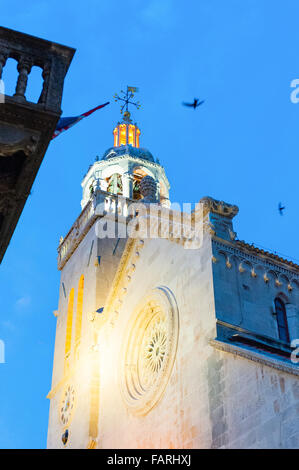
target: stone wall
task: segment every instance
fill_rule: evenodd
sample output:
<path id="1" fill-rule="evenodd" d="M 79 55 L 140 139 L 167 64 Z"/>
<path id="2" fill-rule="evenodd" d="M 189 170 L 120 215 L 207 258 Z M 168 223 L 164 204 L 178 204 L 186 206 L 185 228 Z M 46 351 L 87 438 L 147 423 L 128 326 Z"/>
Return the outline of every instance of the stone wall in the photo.
<path id="1" fill-rule="evenodd" d="M 93 226 L 63 267 L 61 279 L 66 291 L 61 286 L 59 303 L 49 429 L 48 448 L 64 447 L 61 441 L 63 428 L 59 420 L 59 410 L 62 390 L 66 383 L 72 383 L 76 390 L 76 404 L 72 420 L 69 425 L 69 448 L 87 448 L 92 437 L 99 448 L 299 448 L 298 424 L 299 404 L 298 370 L 292 373 L 285 360 L 275 359 L 259 350 L 258 359 L 251 349 L 234 345 L 230 350 L 217 336 L 216 320 L 219 319 L 277 339 L 276 321 L 271 312 L 272 301 L 278 291 L 285 296 L 292 305 L 297 306 L 298 294 L 294 280 L 278 266 L 258 265 L 257 260 L 233 253 L 212 241 L 209 233 L 204 237 L 202 248 L 194 250 L 184 249 L 183 245 L 167 239 L 121 240 L 97 240 Z M 154 308 L 154 301 L 157 290 L 169 293 L 176 306 L 179 320 L 177 349 L 168 375 L 160 375 L 155 392 L 138 412 L 127 398 L 123 383 L 133 381 L 135 371 L 134 352 L 135 342 L 140 351 L 144 341 L 132 327 L 137 325 L 142 313 L 139 307 L 145 299 L 153 299 L 150 308 Z M 68 376 L 64 376 L 63 367 L 68 292 L 74 286 L 76 306 L 78 280 L 83 273 L 85 277 L 83 312 L 82 345 L 80 356 Z M 94 312 L 104 306 L 104 317 Z M 96 325 L 93 314 L 104 320 Z M 252 268 L 257 276 L 252 276 Z"/>
<path id="2" fill-rule="evenodd" d="M 49 423 L 48 442 L 48 448 L 64 448 L 61 438 L 64 429 L 59 418 L 60 403 L 64 388 L 69 383 L 73 384 L 76 391 L 76 408 L 69 431 L 70 431 L 69 444 L 75 448 L 86 448 L 89 438 L 90 385 L 93 372 L 91 368 L 92 348 L 95 341 L 91 321 L 94 315 L 102 315 L 95 311 L 105 304 L 105 300 L 116 271 L 125 243 L 125 239 L 121 239 L 116 247 L 117 239 L 97 239 L 94 224 L 76 249 L 73 255 L 63 267 L 61 274 L 57 320 L 54 361 L 52 381 L 52 390 L 49 395 L 51 399 Z M 71 369 L 67 375 L 64 371 L 64 361 L 67 313 L 69 294 L 74 287 L 74 304 L 72 334 Z M 79 279 L 84 274 L 84 282 L 82 328 L 80 350 L 80 356 L 78 360 L 74 357 L 74 346 Z"/>
<path id="3" fill-rule="evenodd" d="M 278 340 L 277 320 L 275 314 L 274 299 L 280 296 L 286 305 L 290 335 L 290 339 L 299 338 L 299 289 L 298 274 L 291 270 L 269 261 L 264 260 L 255 256 L 250 256 L 238 249 L 214 240 L 213 245 L 213 252 L 215 259 L 213 270 L 216 312 L 217 319 Z"/>
<path id="4" fill-rule="evenodd" d="M 211 430 L 211 448 L 299 448 L 299 385 L 298 376 L 282 372 L 256 362 L 241 358 L 230 353 L 214 351 L 207 361 L 208 405 Z"/>
<path id="5" fill-rule="evenodd" d="M 145 240 L 135 271 L 120 309 L 118 317 L 112 329 L 103 331 L 101 337 L 110 347 L 102 354 L 99 429 L 99 448 L 151 448 L 210 447 L 211 425 L 208 414 L 208 385 L 205 377 L 206 373 L 205 364 L 211 350 L 208 341 L 208 337 L 215 337 L 215 325 L 211 260 L 211 248 L 208 239 L 204 250 L 186 250 L 180 245 L 164 240 Z M 165 391 L 160 400 L 146 415 L 134 415 L 123 399 L 120 381 L 121 369 L 122 347 L 129 328 L 131 316 L 140 300 L 146 297 L 147 293 L 157 286 L 167 286 L 176 299 L 179 313 L 179 336 L 177 353 L 173 369 Z"/>

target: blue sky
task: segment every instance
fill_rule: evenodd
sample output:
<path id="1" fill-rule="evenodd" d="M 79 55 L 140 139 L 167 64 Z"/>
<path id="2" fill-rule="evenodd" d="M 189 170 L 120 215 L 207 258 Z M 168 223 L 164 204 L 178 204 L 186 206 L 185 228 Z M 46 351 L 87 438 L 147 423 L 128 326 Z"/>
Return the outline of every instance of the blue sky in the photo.
<path id="1" fill-rule="evenodd" d="M 238 205 L 241 211 L 233 222 L 239 238 L 282 253 L 299 261 L 297 205 L 299 164 L 298 154 L 299 134 L 299 106 L 290 101 L 291 81 L 299 77 L 298 47 L 299 39 L 298 21 L 299 6 L 297 1 L 274 2 L 270 0 L 190 0 L 184 3 L 178 0 L 76 1 L 12 0 L 1 5 L 1 25 L 73 47 L 77 50 L 66 78 L 62 107 L 65 116 L 77 115 L 110 99 L 111 105 L 97 112 L 54 140 L 49 147 L 0 269 L 0 293 L 1 297 L 0 336 L 6 347 L 6 364 L 0 364 L 0 448 L 44 448 L 46 444 L 48 409 L 47 393 L 50 388 L 55 332 L 55 319 L 52 312 L 58 307 L 59 274 L 56 263 L 57 247 L 60 235 L 65 235 L 80 212 L 81 181 L 90 164 L 113 144 L 112 131 L 120 116 L 119 107 L 112 99 L 113 94 L 128 85 L 139 86 L 142 109 L 133 113 L 141 129 L 141 145 L 149 149 L 165 168 L 171 184 L 171 200 L 177 202 L 195 202 L 207 195 Z M 9 63 L 4 75 L 8 92 L 14 92 L 14 63 Z M 33 70 L 27 97 L 35 97 L 40 83 L 39 72 Z M 195 96 L 207 101 L 195 112 L 180 105 L 182 101 L 192 100 Z M 277 206 L 280 200 L 286 205 L 285 216 L 279 216 Z"/>

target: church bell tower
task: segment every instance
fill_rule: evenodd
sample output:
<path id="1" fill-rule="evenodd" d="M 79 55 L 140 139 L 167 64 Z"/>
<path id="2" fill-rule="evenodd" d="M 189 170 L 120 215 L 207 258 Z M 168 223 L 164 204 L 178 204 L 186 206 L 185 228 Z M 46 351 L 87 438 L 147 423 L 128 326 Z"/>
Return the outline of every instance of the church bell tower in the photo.
<path id="1" fill-rule="evenodd" d="M 298 357 L 294 357 L 293 344 L 299 337 L 299 265 L 280 256 L 239 240 L 232 221 L 240 209 L 235 205 L 208 197 L 201 198 L 192 212 L 182 212 L 169 203 L 169 184 L 163 168 L 150 152 L 139 145 L 140 129 L 132 121 L 127 106 L 132 96 L 127 92 L 123 117 L 113 130 L 114 145 L 92 164 L 83 180 L 82 212 L 58 246 L 58 267 L 61 273 L 54 361 L 48 436 L 48 448 L 159 449 L 224 448 L 298 448 L 299 430 Z M 127 231 L 133 220 L 136 224 L 137 237 Z M 158 235 L 146 232 L 148 227 L 157 229 Z M 118 232 L 108 231 L 117 221 Z"/>
<path id="2" fill-rule="evenodd" d="M 48 434 L 48 448 L 92 448 L 101 447 L 99 439 L 99 419 L 101 407 L 101 379 L 100 372 L 103 349 L 104 345 L 99 341 L 98 332 L 106 322 L 105 310 L 112 284 L 115 279 L 128 242 L 128 238 L 115 236 L 104 238 L 98 236 L 97 225 L 103 218 L 121 221 L 125 227 L 128 222 L 128 208 L 130 204 L 143 200 L 150 190 L 152 201 L 164 208 L 169 206 L 169 184 L 164 169 L 147 149 L 140 147 L 140 130 L 137 124 L 132 122 L 130 112 L 125 110 L 122 121 L 117 123 L 113 131 L 113 146 L 104 152 L 102 158 L 97 157 L 83 178 L 82 187 L 81 213 L 65 237 L 61 237 L 58 249 L 58 268 L 61 272 L 58 309 L 54 312 L 57 322 L 52 384 L 48 397 L 50 401 L 50 410 Z"/>

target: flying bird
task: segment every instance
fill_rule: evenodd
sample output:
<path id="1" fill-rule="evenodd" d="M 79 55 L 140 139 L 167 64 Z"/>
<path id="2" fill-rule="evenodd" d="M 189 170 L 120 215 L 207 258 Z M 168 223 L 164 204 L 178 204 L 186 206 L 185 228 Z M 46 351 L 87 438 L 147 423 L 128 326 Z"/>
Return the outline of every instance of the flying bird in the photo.
<path id="1" fill-rule="evenodd" d="M 189 103 L 183 102 L 182 104 L 185 106 L 189 107 L 193 107 L 194 110 L 202 104 L 204 103 L 204 100 L 200 101 L 199 100 L 198 98 L 194 98 L 194 99 L 193 103 Z"/>
<path id="2" fill-rule="evenodd" d="M 281 202 L 279 202 L 278 207 L 278 208 L 280 215 L 283 215 L 283 211 L 285 208 L 285 206 L 283 206 L 282 207 Z"/>

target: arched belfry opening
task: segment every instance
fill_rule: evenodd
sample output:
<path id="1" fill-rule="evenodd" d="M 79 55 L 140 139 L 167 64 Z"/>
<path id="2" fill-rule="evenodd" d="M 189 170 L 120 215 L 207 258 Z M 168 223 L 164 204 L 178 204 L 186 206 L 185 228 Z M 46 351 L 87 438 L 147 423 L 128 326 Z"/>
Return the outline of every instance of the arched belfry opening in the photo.
<path id="1" fill-rule="evenodd" d="M 107 186 L 107 192 L 114 194 L 122 195 L 123 193 L 122 179 L 122 175 L 118 173 L 113 173 L 110 177 L 106 178 Z"/>
<path id="2" fill-rule="evenodd" d="M 140 167 L 135 167 L 132 173 L 133 177 L 133 199 L 135 200 L 139 200 L 143 197 L 142 196 L 140 192 L 140 185 L 142 178 L 149 174 L 149 173 L 145 171 L 146 170 Z"/>

